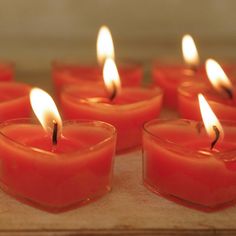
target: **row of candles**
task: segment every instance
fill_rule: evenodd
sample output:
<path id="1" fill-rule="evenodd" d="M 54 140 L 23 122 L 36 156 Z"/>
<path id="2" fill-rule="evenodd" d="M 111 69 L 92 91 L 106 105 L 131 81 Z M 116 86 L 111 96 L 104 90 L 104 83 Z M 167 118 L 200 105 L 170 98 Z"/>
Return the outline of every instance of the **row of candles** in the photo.
<path id="1" fill-rule="evenodd" d="M 236 198 L 236 177 L 235 152 L 236 144 L 234 140 L 236 133 L 234 87 L 224 71 L 231 75 L 233 71 L 233 65 L 223 65 L 223 69 L 213 58 L 206 61 L 206 69 L 201 65 L 193 39 L 187 34 L 183 39 L 183 54 L 187 65 L 163 65 L 157 62 L 153 68 L 153 77 L 154 83 L 147 87 L 142 87 L 142 65 L 127 63 L 120 64 L 116 67 L 113 43 L 109 29 L 103 26 L 99 32 L 97 44 L 98 65 L 82 65 L 78 63 L 59 61 L 54 61 L 52 74 L 56 95 L 64 119 L 64 123 L 53 100 L 49 94 L 38 88 L 32 88 L 28 85 L 9 81 L 13 74 L 11 65 L 2 65 L 0 69 L 0 79 L 5 80 L 0 85 L 1 94 L 0 115 L 0 160 L 0 186 L 3 190 L 21 201 L 51 212 L 59 212 L 76 207 L 102 196 L 111 189 L 114 154 L 130 151 L 142 145 L 143 151 L 144 185 L 150 190 L 173 200 L 204 210 L 214 210 L 232 203 Z M 157 119 L 163 105 L 178 110 L 180 115 L 186 119 L 164 120 Z M 31 117 L 31 106 L 41 124 L 27 117 Z"/>

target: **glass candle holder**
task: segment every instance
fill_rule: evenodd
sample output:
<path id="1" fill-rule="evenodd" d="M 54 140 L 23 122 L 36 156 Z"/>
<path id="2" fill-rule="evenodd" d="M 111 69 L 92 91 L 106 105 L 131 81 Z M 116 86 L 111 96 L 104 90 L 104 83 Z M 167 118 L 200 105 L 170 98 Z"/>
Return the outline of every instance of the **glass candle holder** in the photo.
<path id="1" fill-rule="evenodd" d="M 37 121 L 29 119 L 19 119 L 4 122 L 0 126 L 0 186 L 6 193 L 23 202 L 40 209 L 55 213 L 72 209 L 94 200 L 100 197 L 111 190 L 113 165 L 113 158 L 115 151 L 116 135 L 116 131 L 114 127 L 103 122 L 97 121 L 86 121 L 82 120 L 72 121 L 65 121 L 61 137 L 58 141 L 57 146 L 52 144 L 51 135 L 48 135 Z"/>
<path id="2" fill-rule="evenodd" d="M 110 100 L 105 87 L 77 86 L 67 86 L 62 92 L 60 98 L 61 109 L 64 119 L 92 119 L 101 120 L 115 126 L 117 130 L 117 147 L 116 149 L 117 153 L 121 153 L 133 150 L 134 149 L 140 147 L 141 143 L 142 129 L 143 124 L 147 121 L 158 117 L 162 106 L 162 98 L 163 94 L 161 90 L 157 88 L 151 89 L 146 88 L 130 87 L 122 88 L 121 90 L 113 100 Z"/>
<path id="3" fill-rule="evenodd" d="M 180 119 L 178 120 L 153 120 L 146 123 L 143 129 L 143 177 L 144 185 L 151 191 L 181 204 L 205 211 L 214 211 L 236 203 L 236 145 L 235 141 L 236 133 L 236 122 L 222 122 L 224 131 L 224 138 L 222 142 L 216 145 L 214 149 L 210 149 L 211 142 L 201 122 Z"/>
<path id="4" fill-rule="evenodd" d="M 103 68 L 95 64 L 84 64 L 76 60 L 55 60 L 52 64 L 52 77 L 56 93 L 58 95 L 62 88 L 67 85 L 74 84 L 84 85 L 84 84 L 92 86 L 96 86 L 104 83 L 103 80 L 103 75 L 102 70 Z M 143 68 L 141 64 L 127 60 L 125 60 L 118 63 L 118 69 L 121 81 L 123 87 L 136 86 L 140 86 L 143 78 Z"/>

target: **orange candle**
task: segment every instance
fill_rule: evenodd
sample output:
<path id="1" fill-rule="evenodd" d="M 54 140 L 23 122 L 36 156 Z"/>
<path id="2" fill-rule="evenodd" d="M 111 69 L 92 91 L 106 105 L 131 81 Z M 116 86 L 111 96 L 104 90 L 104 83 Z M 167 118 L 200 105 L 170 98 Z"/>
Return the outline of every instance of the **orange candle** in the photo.
<path id="1" fill-rule="evenodd" d="M 21 201 L 47 211 L 54 212 L 60 212 L 78 207 L 96 199 L 100 197 L 111 190 L 113 166 L 113 158 L 115 150 L 116 136 L 116 131 L 114 127 L 103 122 L 97 121 L 67 121 L 63 123 L 52 99 L 44 91 L 37 89 L 33 89 L 31 93 L 31 102 L 41 124 L 40 126 L 35 120 L 27 119 L 10 120 L 0 125 L 0 159 L 1 165 L 0 180 L 0 187 L 7 193 Z"/>
<path id="2" fill-rule="evenodd" d="M 204 123 L 190 120 L 154 120 L 145 124 L 143 134 L 143 163 L 144 183 L 146 187 L 152 191 L 176 202 L 188 206 L 201 210 L 208 211 L 218 210 L 223 207 L 231 205 L 236 202 L 236 168 L 235 155 L 236 145 L 234 141 L 236 137 L 236 122 L 225 121 L 220 124 L 204 98 L 200 96 Z M 205 124 L 206 130 L 204 128 Z"/>
<path id="3" fill-rule="evenodd" d="M 102 71 L 105 60 L 108 58 L 115 59 L 115 54 L 113 42 L 110 30 L 106 26 L 102 26 L 99 31 L 98 35 L 97 44 L 97 64 L 84 64 L 80 61 L 72 60 L 57 60 L 53 62 L 52 67 L 52 77 L 57 96 L 63 87 L 69 84 L 75 84 L 82 85 L 86 84 L 90 86 L 96 86 L 103 83 L 103 78 Z M 134 62 L 130 60 L 124 60 L 118 63 L 118 69 L 122 83 L 123 87 L 136 86 L 140 86 L 143 76 L 143 69 L 141 64 Z"/>
<path id="4" fill-rule="evenodd" d="M 180 84 L 186 81 L 199 81 L 203 73 L 203 71 L 200 65 L 200 61 L 196 47 L 194 41 L 190 35 L 184 35 L 182 42 L 182 46 L 183 56 L 185 61 L 185 65 L 171 64 L 168 65 L 156 62 L 153 67 L 152 74 L 153 80 L 156 85 L 163 89 L 164 93 L 164 105 L 171 108 L 177 108 L 177 90 Z"/>
<path id="5" fill-rule="evenodd" d="M 158 116 L 160 112 L 162 104 L 162 91 L 158 88 L 153 89 L 141 88 L 121 88 L 118 73 L 113 60 L 108 58 L 104 67 L 104 77 L 107 87 L 102 86 L 98 87 L 86 86 L 69 86 L 61 93 L 60 100 L 63 115 L 65 119 L 91 119 L 102 120 L 115 126 L 117 130 L 117 152 L 123 152 L 134 148 L 140 146 L 141 142 L 141 136 L 142 126 L 145 122 Z"/>
<path id="6" fill-rule="evenodd" d="M 219 119 L 226 120 L 236 120 L 236 106 L 235 89 L 233 85 L 218 63 L 212 59 L 208 59 L 206 63 L 206 69 L 210 82 L 205 80 L 201 82 L 191 81 L 184 83 L 179 87 L 178 92 L 178 110 L 182 118 L 198 120 L 201 120 L 201 115 L 200 110 L 198 105 L 198 101 L 197 97 L 198 93 L 203 93 L 206 97 L 214 111 Z"/>

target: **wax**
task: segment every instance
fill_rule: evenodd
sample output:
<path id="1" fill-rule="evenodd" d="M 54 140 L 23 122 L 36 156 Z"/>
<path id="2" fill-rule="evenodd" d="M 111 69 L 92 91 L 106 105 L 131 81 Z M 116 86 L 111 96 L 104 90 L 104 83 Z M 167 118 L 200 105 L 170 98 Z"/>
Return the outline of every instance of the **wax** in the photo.
<path id="1" fill-rule="evenodd" d="M 197 120 L 201 120 L 201 116 L 197 97 L 200 92 L 205 96 L 217 117 L 222 120 L 236 120 L 236 101 L 234 96 L 232 100 L 225 92 L 225 94 L 221 94 L 214 89 L 209 83 L 205 82 L 200 82 L 202 83 L 191 81 L 193 82 L 188 82 L 184 83 L 179 87 L 178 92 L 178 111 L 181 117 L 183 118 Z"/>
<path id="2" fill-rule="evenodd" d="M 177 109 L 178 105 L 177 101 L 178 93 L 178 87 L 184 82 L 189 82 L 194 81 L 198 83 L 200 79 L 200 81 L 208 81 L 207 75 L 206 73 L 205 66 L 201 65 L 197 68 L 193 70 L 186 65 L 182 64 L 165 64 L 157 61 L 153 63 L 152 74 L 153 84 L 158 86 L 163 89 L 164 93 L 164 105 L 168 107 L 173 109 Z M 236 70 L 235 64 L 231 63 L 221 63 L 223 69 L 228 76 L 233 77 L 235 76 Z"/>
<path id="3" fill-rule="evenodd" d="M 97 86 L 97 84 L 103 83 L 103 78 L 102 67 L 95 65 L 83 64 L 79 62 L 58 61 L 54 61 L 52 65 L 52 77 L 57 96 L 62 88 L 67 85 L 74 84 L 85 84 L 93 86 Z M 118 63 L 118 70 L 120 75 L 121 81 L 123 87 L 136 86 L 140 86 L 143 76 L 143 69 L 141 64 L 129 62 Z"/>
<path id="4" fill-rule="evenodd" d="M 29 92 L 31 88 L 29 85 L 21 83 L 5 82 L 1 82 L 0 85 L 0 122 L 10 119 L 13 119 L 23 117 L 29 117 L 31 114 L 31 108 L 29 98 Z"/>
<path id="5" fill-rule="evenodd" d="M 236 143 L 234 142 L 236 135 L 236 129 L 235 122 L 223 122 L 223 126 L 225 134 L 223 142 L 216 145 L 212 151 L 210 148 L 211 141 L 210 141 L 201 122 L 186 120 L 154 120 L 145 124 L 143 135 L 143 162 L 144 184 L 152 191 L 170 199 L 188 206 L 194 207 L 198 209 L 207 211 L 216 210 L 233 203 L 236 199 L 236 164 L 235 157 Z"/>
<path id="6" fill-rule="evenodd" d="M 14 77 L 14 64 L 10 62 L 0 61 L 0 81 L 12 81 Z"/>
<path id="7" fill-rule="evenodd" d="M 121 92 L 116 97 L 113 101 L 109 101 L 107 92 L 104 87 L 94 87 L 68 86 L 61 94 L 60 100 L 62 113 L 65 119 L 89 119 L 102 120 L 115 126 L 117 130 L 117 151 L 118 153 L 127 151 L 139 147 L 141 143 L 142 126 L 145 122 L 158 116 L 160 112 L 162 104 L 162 92 L 159 88 L 154 89 L 136 88 L 122 88 Z"/>
<path id="8" fill-rule="evenodd" d="M 113 156 L 115 149 L 116 131 L 111 125 L 97 121 L 68 121 L 64 123 L 62 136 L 58 141 L 56 146 L 52 146 L 51 136 L 47 135 L 39 124 L 31 120 L 17 120 L 3 123 L 0 127 L 0 159 L 1 163 L 0 180 L 0 187 L 7 193 L 24 202 L 47 211 L 54 212 L 61 212 L 84 204 L 96 199 L 111 190 L 112 173 L 113 165 Z"/>
<path id="9" fill-rule="evenodd" d="M 155 63 L 153 67 L 152 72 L 152 76 L 154 83 L 158 86 L 163 89 L 164 93 L 164 105 L 170 108 L 176 109 L 177 107 L 177 92 L 178 86 L 182 83 L 186 81 L 198 81 L 202 79 L 202 77 L 205 77 L 204 71 L 202 67 L 195 71 L 183 65 L 177 64 L 170 64 L 168 65 Z"/>

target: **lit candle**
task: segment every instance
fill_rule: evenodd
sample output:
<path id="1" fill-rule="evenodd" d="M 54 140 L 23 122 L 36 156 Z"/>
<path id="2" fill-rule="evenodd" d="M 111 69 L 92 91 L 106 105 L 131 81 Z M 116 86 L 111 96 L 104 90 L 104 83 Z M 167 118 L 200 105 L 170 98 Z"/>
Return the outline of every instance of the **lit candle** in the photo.
<path id="1" fill-rule="evenodd" d="M 177 91 L 178 87 L 182 82 L 192 80 L 196 80 L 200 79 L 201 74 L 202 75 L 203 71 L 200 67 L 200 61 L 198 53 L 193 38 L 189 35 L 185 35 L 182 40 L 182 48 L 183 56 L 185 63 L 184 65 L 178 64 L 163 64 L 158 62 L 154 63 L 152 74 L 153 79 L 155 84 L 162 88 L 164 92 L 164 104 L 168 107 L 173 108 L 177 108 Z"/>
<path id="2" fill-rule="evenodd" d="M 236 144 L 234 141 L 236 137 L 236 122 L 225 121 L 220 123 L 203 96 L 199 95 L 204 123 L 190 120 L 155 120 L 148 122 L 144 125 L 143 138 L 143 162 L 144 184 L 152 191 L 179 203 L 202 210 L 209 211 L 218 210 L 235 202 L 236 196 L 236 174 L 235 169 Z"/>
<path id="3" fill-rule="evenodd" d="M 57 60 L 53 62 L 52 75 L 53 80 L 57 95 L 60 93 L 61 88 L 69 84 L 87 84 L 92 86 L 96 86 L 103 83 L 102 72 L 103 64 L 107 58 L 115 59 L 115 54 L 113 42 L 112 38 L 111 33 L 107 26 L 102 26 L 99 31 L 97 39 L 97 64 L 94 65 L 90 64 L 82 64 L 78 61 L 63 61 Z M 141 65 L 133 62 L 129 60 L 127 60 L 118 64 L 118 70 L 121 77 L 121 80 L 124 87 L 135 86 L 140 86 L 143 75 L 143 69 Z"/>
<path id="4" fill-rule="evenodd" d="M 58 212 L 68 210 L 79 206 L 89 202 L 101 196 L 110 191 L 111 186 L 113 163 L 113 156 L 115 151 L 116 133 L 114 126 L 98 121 L 67 121 L 63 123 L 52 99 L 47 93 L 39 89 L 33 89 L 31 92 L 31 101 L 33 109 L 42 125 L 40 125 L 34 120 L 28 119 L 10 120 L 0 125 L 0 159 L 1 163 L 0 182 L 0 186 L 5 192 L 22 201 L 38 208 L 53 212 Z"/>
<path id="5" fill-rule="evenodd" d="M 119 75 L 114 62 L 112 59 L 107 59 L 104 66 L 104 80 L 107 85 L 102 87 L 84 86 L 68 86 L 61 94 L 60 100 L 63 116 L 67 119 L 78 119 L 76 118 L 85 119 L 83 118 L 101 120 L 114 125 L 117 129 L 117 152 L 120 153 L 140 146 L 141 142 L 141 131 L 143 123 L 158 116 L 160 112 L 162 104 L 162 92 L 159 88 L 151 89 L 134 87 L 130 88 L 121 88 L 121 84 L 119 80 Z"/>
<path id="6" fill-rule="evenodd" d="M 197 97 L 198 93 L 203 93 L 206 97 L 214 111 L 219 119 L 228 120 L 236 120 L 236 108 L 235 106 L 236 102 L 234 94 L 235 90 L 231 82 L 221 67 L 216 61 L 212 59 L 208 59 L 206 62 L 206 70 L 209 80 L 210 81 L 192 81 L 186 82 L 181 85 L 178 90 L 178 110 L 182 118 L 190 119 L 201 120 L 201 116 L 198 104 L 198 100 Z"/>

